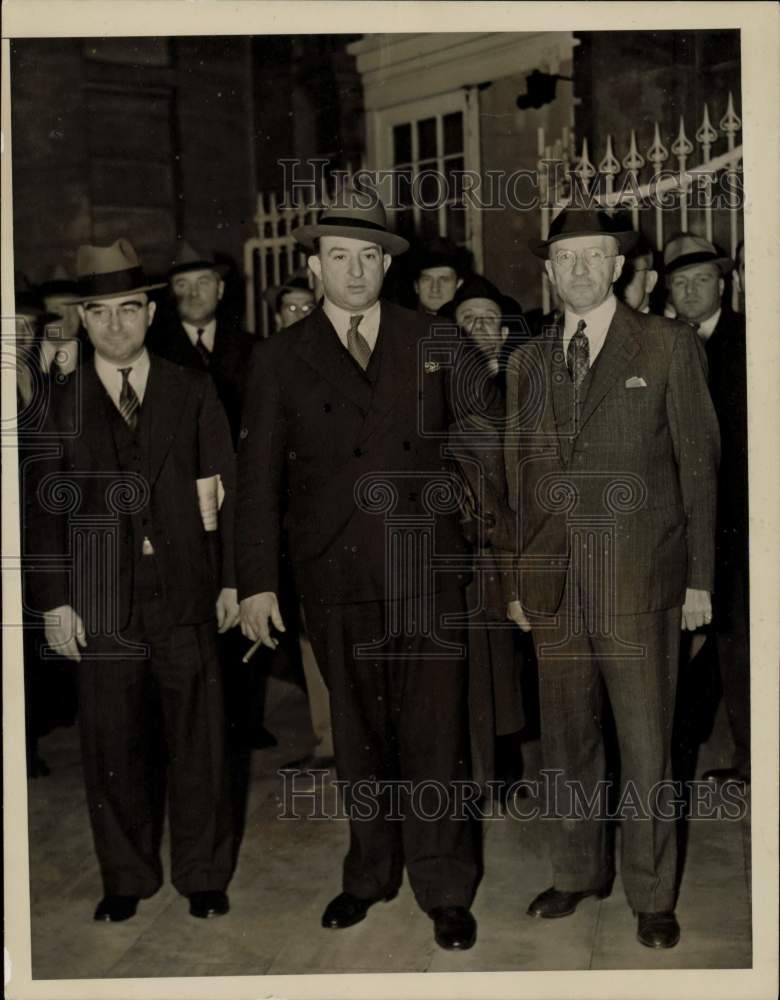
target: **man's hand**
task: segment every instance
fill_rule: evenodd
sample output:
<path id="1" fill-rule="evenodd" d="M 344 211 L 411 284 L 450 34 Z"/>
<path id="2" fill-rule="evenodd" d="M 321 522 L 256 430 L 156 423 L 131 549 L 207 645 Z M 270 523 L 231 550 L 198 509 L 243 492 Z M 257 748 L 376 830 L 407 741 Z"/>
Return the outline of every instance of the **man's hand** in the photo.
<path id="1" fill-rule="evenodd" d="M 286 631 L 280 612 L 276 594 L 272 592 L 264 592 L 245 599 L 240 602 L 240 612 L 241 630 L 244 636 L 253 641 L 260 640 L 263 645 L 271 649 L 277 649 L 278 641 L 270 635 L 269 619 L 278 631 L 282 632 Z"/>
<path id="2" fill-rule="evenodd" d="M 708 591 L 689 588 L 686 591 L 684 604 L 682 608 L 682 619 L 681 628 L 693 631 L 709 624 L 712 620 L 712 613 L 711 596 Z"/>
<path id="3" fill-rule="evenodd" d="M 508 603 L 506 614 L 508 618 L 516 623 L 522 632 L 531 632 L 531 625 L 527 618 L 519 601 L 515 600 Z"/>
<path id="4" fill-rule="evenodd" d="M 61 655 L 76 662 L 81 662 L 81 655 L 78 648 L 87 646 L 84 626 L 81 618 L 70 605 L 60 606 L 45 613 L 44 620 L 45 639 L 50 648 Z"/>
<path id="5" fill-rule="evenodd" d="M 237 597 L 237 589 L 233 588 L 222 588 L 219 594 L 216 604 L 216 612 L 218 627 L 218 632 L 222 634 L 238 624 L 240 612 Z"/>

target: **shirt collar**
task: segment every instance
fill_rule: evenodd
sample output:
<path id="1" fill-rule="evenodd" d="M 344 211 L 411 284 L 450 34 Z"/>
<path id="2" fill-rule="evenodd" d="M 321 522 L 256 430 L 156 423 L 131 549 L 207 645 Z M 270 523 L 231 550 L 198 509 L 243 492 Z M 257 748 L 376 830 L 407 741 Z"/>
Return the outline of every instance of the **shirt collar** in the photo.
<path id="1" fill-rule="evenodd" d="M 572 336 L 580 320 L 584 320 L 586 327 L 586 333 L 595 334 L 602 331 L 606 333 L 614 316 L 617 306 L 617 301 L 615 295 L 611 293 L 600 305 L 584 314 L 575 313 L 567 308 L 565 312 L 564 333 L 566 337 Z"/>
<path id="2" fill-rule="evenodd" d="M 121 377 L 120 369 L 130 367 L 132 368 L 130 379 L 134 386 L 145 387 L 150 367 L 150 358 L 145 346 L 142 353 L 132 364 L 122 363 L 118 364 L 104 358 L 95 351 L 94 358 L 95 369 L 101 381 L 113 395 L 114 391 L 118 394 L 121 388 Z"/>
<path id="3" fill-rule="evenodd" d="M 323 310 L 336 331 L 342 344 L 346 346 L 349 327 L 351 318 L 355 315 L 362 315 L 363 318 L 360 323 L 360 332 L 373 350 L 377 340 L 380 318 L 380 301 L 378 300 L 363 310 L 353 313 L 343 309 L 333 303 L 325 297 L 323 303 Z"/>
<path id="4" fill-rule="evenodd" d="M 721 315 L 722 309 L 718 307 L 718 310 L 711 316 L 707 319 L 701 322 L 698 326 L 697 331 L 700 337 L 707 339 L 712 335 Z"/>
<path id="5" fill-rule="evenodd" d="M 216 318 L 214 317 L 207 323 L 201 326 L 196 325 L 182 320 L 182 325 L 190 338 L 194 343 L 197 339 L 197 330 L 203 330 L 203 339 L 212 337 L 215 333 L 216 329 Z"/>

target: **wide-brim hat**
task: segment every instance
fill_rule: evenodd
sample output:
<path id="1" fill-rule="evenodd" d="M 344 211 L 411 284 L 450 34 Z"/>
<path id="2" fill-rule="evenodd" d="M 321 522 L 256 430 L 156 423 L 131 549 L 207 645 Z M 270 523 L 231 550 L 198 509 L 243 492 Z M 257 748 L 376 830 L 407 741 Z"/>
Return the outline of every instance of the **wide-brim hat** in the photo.
<path id="1" fill-rule="evenodd" d="M 338 236 L 377 244 L 392 256 L 404 253 L 409 247 L 409 241 L 387 229 L 386 209 L 375 191 L 369 188 L 357 190 L 353 187 L 346 186 L 337 196 L 333 204 L 323 210 L 317 223 L 300 226 L 292 231 L 293 238 L 306 248 L 312 251 L 314 240 L 324 236 Z"/>
<path id="2" fill-rule="evenodd" d="M 464 281 L 456 291 L 452 300 L 438 309 L 437 316 L 454 320 L 457 309 L 463 302 L 473 299 L 486 299 L 494 302 L 498 305 L 503 318 L 509 319 L 519 317 L 522 313 L 522 309 L 519 303 L 512 297 L 504 294 L 491 282 L 482 275 L 474 275 Z"/>
<path id="3" fill-rule="evenodd" d="M 59 314 L 47 311 L 42 304 L 39 291 L 35 288 L 24 273 L 16 272 L 14 278 L 14 297 L 15 315 L 27 317 L 43 325 L 62 318 Z"/>
<path id="4" fill-rule="evenodd" d="M 612 218 L 604 210 L 565 208 L 552 223 L 546 240 L 532 239 L 528 241 L 529 248 L 538 258 L 549 259 L 549 246 L 562 239 L 584 236 L 600 236 L 607 235 L 613 237 L 617 240 L 621 254 L 628 255 L 637 243 L 639 233 L 630 228 L 619 218 Z"/>
<path id="5" fill-rule="evenodd" d="M 108 247 L 85 245 L 78 248 L 76 260 L 78 302 L 82 303 L 98 299 L 115 297 L 126 294 L 150 291 L 166 287 L 166 283 L 154 283 L 146 276 L 135 250 L 128 239 L 121 237 Z"/>
<path id="6" fill-rule="evenodd" d="M 38 290 L 42 299 L 49 297 L 69 298 L 75 301 L 78 297 L 78 291 L 76 282 L 70 277 L 63 265 L 58 264 L 54 269 L 50 277 L 41 284 Z"/>
<path id="7" fill-rule="evenodd" d="M 674 236 L 668 241 L 664 249 L 664 268 L 667 275 L 689 266 L 705 263 L 714 263 L 723 276 L 733 270 L 734 264 L 730 257 L 717 249 L 714 244 L 699 236 L 687 233 L 682 233 Z"/>
<path id="8" fill-rule="evenodd" d="M 224 278 L 230 270 L 230 266 L 223 262 L 217 262 L 212 255 L 200 253 L 185 241 L 181 239 L 178 243 L 167 274 L 169 280 L 175 276 L 190 271 L 212 270 L 217 273 L 220 277 Z"/>

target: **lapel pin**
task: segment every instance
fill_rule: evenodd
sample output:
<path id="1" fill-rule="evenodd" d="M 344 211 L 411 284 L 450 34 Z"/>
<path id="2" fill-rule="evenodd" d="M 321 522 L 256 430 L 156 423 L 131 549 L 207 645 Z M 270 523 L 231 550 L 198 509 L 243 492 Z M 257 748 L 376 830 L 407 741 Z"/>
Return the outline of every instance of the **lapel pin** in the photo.
<path id="1" fill-rule="evenodd" d="M 426 374 L 433 374 L 439 371 L 440 367 L 440 363 L 436 361 L 427 361 L 423 363 Z"/>

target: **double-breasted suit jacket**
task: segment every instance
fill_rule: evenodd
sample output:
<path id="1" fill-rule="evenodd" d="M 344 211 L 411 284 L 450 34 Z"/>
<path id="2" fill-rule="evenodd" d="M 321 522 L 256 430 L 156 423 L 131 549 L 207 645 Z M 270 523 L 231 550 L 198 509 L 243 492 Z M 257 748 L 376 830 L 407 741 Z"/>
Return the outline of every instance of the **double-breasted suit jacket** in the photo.
<path id="1" fill-rule="evenodd" d="M 248 377 L 239 456 L 239 505 L 237 521 L 237 567 L 240 598 L 267 591 L 278 592 L 278 564 L 282 519 L 289 531 L 289 550 L 300 596 L 304 603 L 341 604 L 415 595 L 422 585 L 420 573 L 394 574 L 387 561 L 384 519 L 406 520 L 421 530 L 433 525 L 434 548 L 429 554 L 444 557 L 463 552 L 457 507 L 443 495 L 452 491 L 449 462 L 440 458 L 448 427 L 447 368 L 436 363 L 424 366 L 417 354 L 430 326 L 425 318 L 382 300 L 379 336 L 366 373 L 362 373 L 347 353 L 322 309 L 256 348 Z M 458 573 L 441 572 L 432 583 L 437 590 L 452 584 Z M 442 495 L 434 493 L 438 481 Z"/>
<path id="2" fill-rule="evenodd" d="M 703 351 L 692 328 L 650 315 L 642 315 L 618 303 L 604 343 L 577 399 L 563 353 L 561 336 L 533 340 L 514 351 L 509 364 L 505 455 L 510 505 L 516 516 L 519 535 L 519 568 L 509 590 L 528 611 L 552 615 L 560 605 L 570 560 L 572 524 L 596 530 L 607 520 L 614 526 L 614 540 L 609 546 L 610 568 L 597 583 L 616 614 L 635 614 L 682 605 L 686 587 L 712 591 L 714 576 L 714 538 L 719 431 L 708 389 Z"/>

